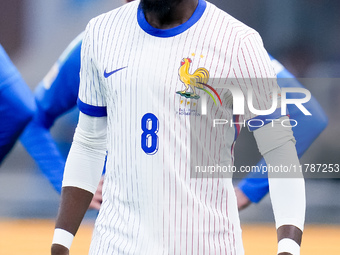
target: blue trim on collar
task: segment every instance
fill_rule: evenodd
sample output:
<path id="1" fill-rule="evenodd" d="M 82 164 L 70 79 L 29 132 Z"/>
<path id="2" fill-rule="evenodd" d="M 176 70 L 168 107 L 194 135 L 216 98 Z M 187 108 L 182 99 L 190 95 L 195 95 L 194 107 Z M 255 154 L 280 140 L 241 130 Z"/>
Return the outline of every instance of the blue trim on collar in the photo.
<path id="1" fill-rule="evenodd" d="M 158 29 L 151 26 L 146 20 L 143 12 L 139 5 L 139 8 L 138 6 L 137 17 L 138 23 L 141 28 L 147 33 L 154 36 L 163 38 L 172 37 L 184 32 L 192 26 L 200 19 L 204 12 L 206 8 L 207 3 L 203 0 L 199 0 L 196 9 L 191 17 L 184 23 L 176 27 L 168 29 Z"/>

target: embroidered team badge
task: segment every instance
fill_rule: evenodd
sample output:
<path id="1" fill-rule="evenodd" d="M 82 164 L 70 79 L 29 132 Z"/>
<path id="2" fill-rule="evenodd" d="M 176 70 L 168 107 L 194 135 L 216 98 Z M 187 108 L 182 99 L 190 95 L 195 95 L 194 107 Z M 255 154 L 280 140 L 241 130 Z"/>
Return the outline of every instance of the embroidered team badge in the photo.
<path id="1" fill-rule="evenodd" d="M 199 99 L 200 97 L 196 92 L 196 88 L 202 90 L 208 94 L 213 100 L 216 105 L 216 102 L 213 96 L 209 91 L 205 89 L 205 87 L 209 88 L 217 97 L 222 105 L 221 99 L 215 89 L 211 87 L 211 86 L 207 84 L 209 80 L 209 71 L 202 67 L 196 69 L 191 75 L 189 71 L 192 60 L 189 58 L 183 58 L 181 62 L 181 65 L 178 72 L 180 81 L 184 84 L 185 88 L 185 89 L 181 91 L 177 91 L 176 93 L 186 98 L 195 99 Z M 190 93 L 189 88 L 191 88 L 191 92 Z"/>

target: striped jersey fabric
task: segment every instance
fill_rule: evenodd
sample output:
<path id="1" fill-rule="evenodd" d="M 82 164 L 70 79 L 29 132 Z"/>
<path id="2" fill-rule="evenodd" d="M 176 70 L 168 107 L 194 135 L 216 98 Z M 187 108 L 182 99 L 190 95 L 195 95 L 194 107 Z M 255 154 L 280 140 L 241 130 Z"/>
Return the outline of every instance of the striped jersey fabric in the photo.
<path id="1" fill-rule="evenodd" d="M 147 23 L 138 1 L 132 2 L 91 20 L 86 29 L 82 47 L 82 59 L 79 98 L 79 108 L 83 113 L 94 116 L 108 116 L 107 148 L 108 152 L 106 173 L 103 190 L 103 203 L 96 222 L 89 254 L 210 254 L 237 255 L 244 254 L 237 205 L 231 179 L 211 175 L 193 176 L 194 164 L 201 166 L 217 165 L 226 166 L 233 164 L 233 147 L 240 127 L 236 125 L 213 128 L 211 124 L 214 119 L 232 119 L 232 99 L 224 89 L 214 90 L 214 86 L 229 79 L 245 93 L 251 85 L 254 92 L 254 106 L 258 109 L 267 108 L 270 103 L 269 96 L 272 78 L 276 76 L 258 33 L 208 2 L 199 0 L 198 6 L 190 19 L 180 26 L 164 30 L 156 29 Z M 196 87 L 185 84 L 184 80 L 196 79 L 198 73 L 207 81 L 206 86 Z M 204 117 L 200 112 L 200 101 L 207 95 L 207 113 Z M 243 82 L 250 77 L 256 77 L 265 82 L 258 84 Z M 255 117 L 247 109 L 243 119 Z"/>

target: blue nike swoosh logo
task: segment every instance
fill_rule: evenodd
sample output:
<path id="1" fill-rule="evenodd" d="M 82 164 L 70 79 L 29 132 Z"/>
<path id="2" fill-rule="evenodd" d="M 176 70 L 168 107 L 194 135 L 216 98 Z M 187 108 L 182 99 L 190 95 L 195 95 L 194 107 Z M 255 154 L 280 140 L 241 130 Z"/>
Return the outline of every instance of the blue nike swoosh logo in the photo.
<path id="1" fill-rule="evenodd" d="M 108 73 L 107 73 L 105 68 L 104 72 L 104 77 L 107 78 L 113 74 L 123 69 L 127 68 L 127 66 L 125 67 L 123 67 L 112 71 Z"/>

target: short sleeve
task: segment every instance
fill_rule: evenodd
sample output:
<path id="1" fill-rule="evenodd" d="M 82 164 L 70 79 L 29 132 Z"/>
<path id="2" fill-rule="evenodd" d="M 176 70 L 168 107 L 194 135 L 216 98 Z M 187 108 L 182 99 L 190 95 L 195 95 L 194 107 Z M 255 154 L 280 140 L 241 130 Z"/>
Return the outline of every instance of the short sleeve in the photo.
<path id="1" fill-rule="evenodd" d="M 277 107 L 280 107 L 278 101 L 276 105 L 273 105 L 273 99 L 279 91 L 277 83 L 276 75 L 268 54 L 263 45 L 262 39 L 256 31 L 254 31 L 242 37 L 234 62 L 234 85 L 240 87 L 245 99 L 245 108 L 244 115 L 240 118 L 244 120 L 249 120 L 261 114 L 257 114 L 255 110 L 264 112 L 265 110 L 272 111 L 275 115 L 281 111 L 277 111 Z M 252 102 L 249 102 L 248 95 L 251 95 Z M 272 117 L 277 118 L 280 116 L 269 116 Z"/>
<path id="2" fill-rule="evenodd" d="M 106 101 L 104 84 L 101 77 L 98 67 L 95 54 L 97 45 L 96 44 L 93 36 L 94 32 L 95 24 L 93 24 L 96 20 L 91 20 L 86 28 L 82 46 L 81 51 L 81 61 L 80 78 L 79 97 L 77 103 L 80 111 L 88 115 L 98 117 L 106 116 Z"/>

